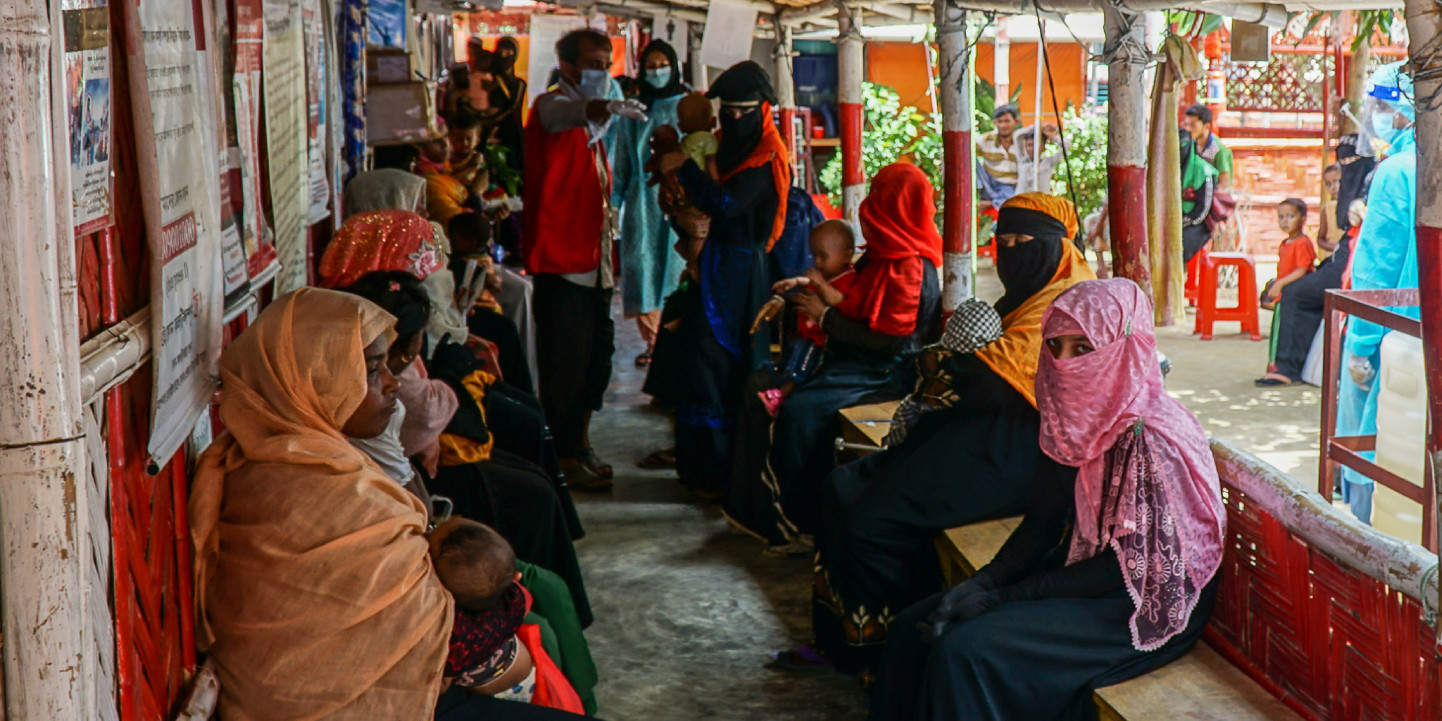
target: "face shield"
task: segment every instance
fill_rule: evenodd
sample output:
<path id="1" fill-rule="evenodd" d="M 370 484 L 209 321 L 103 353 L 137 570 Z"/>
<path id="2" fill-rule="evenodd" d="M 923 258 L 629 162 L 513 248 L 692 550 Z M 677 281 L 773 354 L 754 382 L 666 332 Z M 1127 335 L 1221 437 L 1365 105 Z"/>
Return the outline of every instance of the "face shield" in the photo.
<path id="1" fill-rule="evenodd" d="M 1359 132 L 1358 153 L 1363 156 L 1380 157 L 1386 154 L 1406 128 L 1410 127 L 1415 118 L 1413 102 L 1412 82 L 1409 76 L 1401 70 L 1402 62 L 1385 65 L 1375 71 L 1370 81 L 1359 117 Z"/>

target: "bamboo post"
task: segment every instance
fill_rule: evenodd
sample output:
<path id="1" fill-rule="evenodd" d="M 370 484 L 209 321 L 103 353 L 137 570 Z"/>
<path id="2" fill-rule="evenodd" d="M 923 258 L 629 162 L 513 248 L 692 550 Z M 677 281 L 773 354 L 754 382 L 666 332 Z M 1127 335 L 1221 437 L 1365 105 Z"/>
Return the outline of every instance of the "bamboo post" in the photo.
<path id="1" fill-rule="evenodd" d="M 837 0 L 839 26 L 838 51 L 839 78 L 838 83 L 842 164 L 842 208 L 844 218 L 853 225 L 858 223 L 859 206 L 865 194 L 865 178 L 862 157 L 862 129 L 864 121 L 862 82 L 864 78 L 864 60 L 865 44 L 861 33 L 859 9 L 847 7 L 843 0 Z"/>
<path id="2" fill-rule="evenodd" d="M 1406 0 L 1406 16 L 1411 46 L 1410 50 L 1416 102 L 1417 179 L 1415 216 L 1422 331 L 1428 393 L 1429 422 L 1426 448 L 1433 479 L 1442 480 L 1442 49 L 1438 45 L 1442 32 L 1442 7 L 1428 0 Z M 1434 498 L 1433 511 L 1442 516 L 1442 498 Z M 1438 639 L 1442 642 L 1442 624 L 1438 624 Z M 1442 528 L 1442 518 L 1438 518 L 1433 528 Z M 1442 487 L 1442 483 L 1434 483 L 1434 490 Z"/>
<path id="3" fill-rule="evenodd" d="M 793 154 L 792 162 L 794 166 L 797 160 L 794 155 L 797 144 L 795 129 L 796 108 L 794 78 L 792 67 L 792 28 L 782 23 L 778 13 L 774 23 L 777 30 L 777 40 L 774 53 L 775 73 L 775 89 L 777 95 L 781 137 L 789 152 Z"/>
<path id="4" fill-rule="evenodd" d="M 6 716 L 15 720 L 92 718 L 84 699 L 95 698 L 85 568 L 90 552 L 88 509 L 84 488 L 85 459 L 79 377 L 75 265 L 71 218 L 66 108 L 61 96 L 63 38 L 59 4 L 42 0 L 10 0 L 0 5 L 0 95 L 8 99 L 0 130 L 0 234 L 0 382 L 7 390 L 0 402 L 0 531 L 4 554 L 0 561 L 0 621 L 4 632 L 3 659 Z"/>
<path id="5" fill-rule="evenodd" d="M 1146 130 L 1146 93 L 1144 73 L 1148 58 L 1140 15 L 1130 14 L 1108 5 L 1106 9 L 1106 55 L 1109 60 L 1108 186 L 1108 208 L 1115 275 L 1132 279 L 1152 298 L 1145 198 Z"/>
<path id="6" fill-rule="evenodd" d="M 970 70 L 971 60 L 965 29 L 968 13 L 949 0 L 935 0 L 934 11 L 941 81 L 939 102 L 942 119 L 944 163 L 943 198 L 943 307 L 946 312 L 953 311 L 962 301 L 974 296 L 974 250 L 975 212 L 972 79 Z"/>

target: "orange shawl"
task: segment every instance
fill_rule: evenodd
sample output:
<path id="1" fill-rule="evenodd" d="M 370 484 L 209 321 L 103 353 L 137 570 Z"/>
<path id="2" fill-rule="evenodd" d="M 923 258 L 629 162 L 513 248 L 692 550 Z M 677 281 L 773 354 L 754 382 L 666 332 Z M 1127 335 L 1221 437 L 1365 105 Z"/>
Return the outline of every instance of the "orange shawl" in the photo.
<path id="1" fill-rule="evenodd" d="M 770 164 L 779 202 L 777 212 L 767 244 L 768 253 L 784 231 L 787 211 L 787 200 L 792 178 L 792 172 L 788 149 L 774 123 L 768 121 L 762 123 L 762 137 L 750 156 L 736 167 L 719 177 L 723 183 L 742 171 Z M 759 111 L 764 119 L 770 119 L 772 108 L 770 103 L 762 102 Z"/>
<path id="2" fill-rule="evenodd" d="M 1044 312 L 1061 292 L 1081 281 L 1095 279 L 1095 274 L 1079 250 L 1068 240 L 1064 240 L 1062 257 L 1057 270 L 1048 285 L 1002 319 L 1004 332 L 1001 338 L 977 352 L 977 356 L 1035 406 L 1035 380 L 1038 361 L 1043 345 L 1041 321 Z"/>
<path id="3" fill-rule="evenodd" d="M 221 684 L 220 717 L 235 721 L 345 720 L 428 721 L 433 718 L 452 620 L 452 602 L 431 568 L 421 503 L 346 441 L 340 429 L 368 392 L 363 352 L 368 343 L 391 330 L 394 319 L 372 303 L 346 293 L 304 288 L 277 299 L 222 355 L 220 416 L 228 430 L 200 457 L 189 506 L 195 562 L 198 645 L 214 659 Z"/>

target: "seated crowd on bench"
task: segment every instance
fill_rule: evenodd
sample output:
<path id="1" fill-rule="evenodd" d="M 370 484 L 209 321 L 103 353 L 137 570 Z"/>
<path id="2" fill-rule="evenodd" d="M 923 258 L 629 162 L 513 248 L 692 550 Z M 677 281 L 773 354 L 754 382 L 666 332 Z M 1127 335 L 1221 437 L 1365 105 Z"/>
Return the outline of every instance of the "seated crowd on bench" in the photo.
<path id="1" fill-rule="evenodd" d="M 1078 219 L 1069 201 L 1038 192 L 1014 195 L 998 208 L 996 263 L 1005 294 L 991 306 L 972 300 L 942 321 L 934 188 L 918 167 L 897 162 L 874 175 L 856 227 L 820 218 L 805 196 L 791 191 L 791 162 L 770 115 L 777 98 L 762 67 L 742 62 L 716 79 L 706 97 L 720 100 L 720 141 L 657 131 L 689 97 L 665 43 L 648 46 L 630 98 L 608 77 L 610 39 L 586 29 L 561 38 L 557 84 L 536 102 L 524 131 L 524 209 L 512 216 L 476 146 L 482 136 L 513 137 L 473 84 L 514 93 L 498 54 L 476 54 L 442 142 L 386 155 L 389 167 L 359 175 L 346 187 L 346 220 L 319 260 L 319 285 L 278 297 L 222 354 L 219 417 L 227 431 L 200 457 L 191 498 L 200 645 L 218 670 L 223 718 L 556 719 L 595 714 L 597 672 L 582 632 L 594 619 L 573 543 L 584 534 L 570 492 L 608 489 L 612 470 L 592 451 L 587 426 L 604 399 L 614 353 L 612 288 L 645 274 L 644 292 L 624 303 L 653 347 L 645 390 L 675 414 L 675 447 L 649 456 L 647 465 L 675 464 L 680 481 L 722 507 L 730 522 L 764 540 L 768 555 L 815 554 L 814 646 L 775 654 L 779 667 L 828 665 L 873 679 L 872 718 L 1086 718 L 1092 688 L 1136 676 L 1182 655 L 1197 641 L 1214 599 L 1224 519 L 1216 473 L 1201 425 L 1162 389 L 1149 301 L 1130 280 L 1097 281 L 1074 243 Z M 944 590 L 932 539 L 948 527 L 1020 513 L 1026 517 L 996 558 L 965 583 Z M 838 468 L 832 449 L 841 408 L 902 399 L 888 448 Z M 773 320 L 788 341 L 779 360 L 772 359 Z M 620 239 L 609 205 L 624 197 Z M 494 253 L 516 237 L 518 254 Z"/>

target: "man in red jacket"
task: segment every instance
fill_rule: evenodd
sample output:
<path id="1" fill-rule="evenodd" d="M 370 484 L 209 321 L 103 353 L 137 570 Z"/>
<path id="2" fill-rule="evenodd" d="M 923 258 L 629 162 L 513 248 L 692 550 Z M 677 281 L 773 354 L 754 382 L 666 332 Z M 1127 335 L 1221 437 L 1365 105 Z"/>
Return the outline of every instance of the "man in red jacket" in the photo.
<path id="1" fill-rule="evenodd" d="M 611 190 L 610 171 L 601 139 L 613 115 L 645 120 L 644 105 L 634 100 L 608 100 L 612 46 L 607 35 L 588 28 L 567 33 L 556 44 L 560 75 L 557 85 L 536 100 L 525 132 L 524 208 L 522 254 L 526 270 L 534 276 L 533 313 L 536 325 L 540 396 L 568 484 L 580 490 L 605 490 L 611 486 L 611 467 L 599 460 L 590 445 L 587 432 L 591 413 L 600 409 L 610 379 L 615 328 L 609 311 L 614 287 L 613 250 L 615 219 L 610 203 Z"/>

